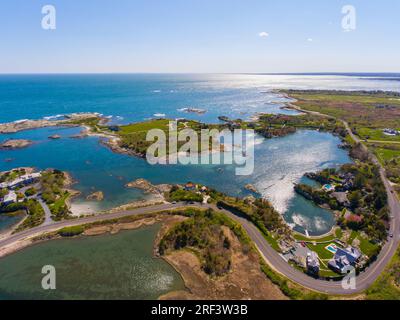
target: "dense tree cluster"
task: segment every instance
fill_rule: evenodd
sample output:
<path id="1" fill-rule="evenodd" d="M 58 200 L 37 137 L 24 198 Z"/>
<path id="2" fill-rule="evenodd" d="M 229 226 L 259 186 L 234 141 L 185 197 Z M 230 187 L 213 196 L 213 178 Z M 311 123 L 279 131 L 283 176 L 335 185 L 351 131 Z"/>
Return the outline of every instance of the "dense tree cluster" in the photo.
<path id="1" fill-rule="evenodd" d="M 229 240 L 225 235 L 221 227 L 221 220 L 216 217 L 218 214 L 210 210 L 205 213 L 197 212 L 195 215 L 180 223 L 169 231 L 162 239 L 159 244 L 159 252 L 162 256 L 169 250 L 177 250 L 185 248 L 190 248 L 196 252 L 202 262 L 202 268 L 206 273 L 211 275 L 220 276 L 228 272 L 231 266 L 231 245 Z"/>

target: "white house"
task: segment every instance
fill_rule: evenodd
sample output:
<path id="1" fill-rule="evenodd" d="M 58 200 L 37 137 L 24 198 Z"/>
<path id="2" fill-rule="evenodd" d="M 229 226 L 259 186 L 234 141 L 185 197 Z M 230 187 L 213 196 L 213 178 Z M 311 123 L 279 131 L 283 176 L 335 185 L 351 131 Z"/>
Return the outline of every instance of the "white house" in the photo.
<path id="1" fill-rule="evenodd" d="M 400 131 L 398 131 L 394 129 L 387 128 L 383 130 L 384 134 L 387 135 L 391 136 L 395 136 L 400 134 Z"/>
<path id="2" fill-rule="evenodd" d="M 36 181 L 40 178 L 41 174 L 40 172 L 36 173 L 35 173 L 23 175 L 14 180 L 9 182 L 5 182 L 0 184 L 0 188 L 4 188 L 13 189 L 20 186 L 30 184 Z"/>
<path id="3" fill-rule="evenodd" d="M 4 195 L 3 201 L 3 205 L 8 205 L 14 203 L 18 202 L 17 201 L 17 195 L 14 191 L 10 191 L 5 197 Z"/>

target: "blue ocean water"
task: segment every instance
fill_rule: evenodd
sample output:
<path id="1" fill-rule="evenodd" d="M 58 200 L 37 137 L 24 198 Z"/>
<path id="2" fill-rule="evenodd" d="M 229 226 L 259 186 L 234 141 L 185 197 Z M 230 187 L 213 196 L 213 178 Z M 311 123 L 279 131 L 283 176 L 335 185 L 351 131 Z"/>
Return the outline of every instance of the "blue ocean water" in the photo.
<path id="1" fill-rule="evenodd" d="M 25 215 L 19 215 L 15 216 L 4 214 L 0 214 L 0 233 L 3 231 L 8 230 L 23 220 L 24 216 Z"/>
<path id="2" fill-rule="evenodd" d="M 73 139 L 69 138 L 78 133 L 80 128 L 45 128 L 0 136 L 0 141 L 11 138 L 23 138 L 33 140 L 34 144 L 28 148 L 10 151 L 0 151 L 0 171 L 22 166 L 34 166 L 42 169 L 50 167 L 69 171 L 78 182 L 74 187 L 82 192 L 81 196 L 73 202 L 75 206 L 86 206 L 94 210 L 102 210 L 147 197 L 140 191 L 123 187 L 126 183 L 138 178 L 145 178 L 154 183 L 184 183 L 190 180 L 214 187 L 233 196 L 242 196 L 250 194 L 244 187 L 248 182 L 254 184 L 264 197 L 269 199 L 295 229 L 302 232 L 306 229 L 313 235 L 321 234 L 329 230 L 335 222 L 330 212 L 315 206 L 294 193 L 293 184 L 299 181 L 306 172 L 351 161 L 345 151 L 338 148 L 339 139 L 327 133 L 305 130 L 286 137 L 269 140 L 258 138 L 255 148 L 255 170 L 251 176 L 235 176 L 234 166 L 198 165 L 151 166 L 145 160 L 114 153 L 99 143 L 98 138 Z M 157 113 L 164 113 L 168 118 L 182 117 L 191 118 L 206 122 L 216 122 L 219 115 L 244 118 L 249 117 L 256 112 L 285 113 L 294 112 L 280 109 L 286 99 L 272 90 L 278 88 L 296 88 L 381 89 L 392 90 L 394 80 L 382 81 L 343 76 L 265 75 L 54 75 L 0 76 L 0 123 L 24 119 L 36 119 L 54 115 L 76 112 L 96 112 L 113 116 L 113 121 L 125 123 L 150 118 Z M 105 193 L 104 201 L 97 203 L 85 201 L 86 195 L 99 190 Z M 178 109 L 192 107 L 208 110 L 204 115 L 182 113 Z M 52 134 L 62 135 L 60 140 L 47 139 Z"/>
<path id="3" fill-rule="evenodd" d="M 383 90 L 400 91 L 399 76 L 395 74 L 337 75 L 237 75 L 233 74 L 207 75 L 173 74 L 116 74 L 98 75 L 94 74 L 70 75 L 56 75 L 0 75 L 0 122 L 7 122 L 22 119 L 34 119 L 61 114 L 76 112 L 95 112 L 122 117 L 113 120 L 126 122 L 139 121 L 152 117 L 157 113 L 162 113 L 171 118 L 184 117 L 213 122 L 221 115 L 244 118 L 256 112 L 285 113 L 294 113 L 291 111 L 279 109 L 287 99 L 270 90 L 279 89 L 325 89 L 358 90 Z M 202 115 L 182 113 L 178 109 L 193 107 L 207 110 L 206 114 Z"/>
<path id="4" fill-rule="evenodd" d="M 225 78 L 212 80 L 215 85 L 210 85 L 208 78 L 204 76 L 176 75 L 134 75 L 50 75 L 0 76 L 0 116 L 1 122 L 8 122 L 23 119 L 34 119 L 61 114 L 77 112 L 99 112 L 107 116 L 111 115 L 115 116 L 115 120 L 123 123 L 143 120 L 154 117 L 157 113 L 165 114 L 169 118 L 185 117 L 208 122 L 216 121 L 218 116 L 223 115 L 242 118 L 248 116 L 253 112 L 269 110 L 276 113 L 286 99 L 262 92 L 260 87 L 240 88 L 230 85 Z M 208 111 L 202 115 L 185 113 L 179 110 L 187 107 L 200 108 Z M 293 111 L 283 110 L 282 113 L 296 113 Z"/>

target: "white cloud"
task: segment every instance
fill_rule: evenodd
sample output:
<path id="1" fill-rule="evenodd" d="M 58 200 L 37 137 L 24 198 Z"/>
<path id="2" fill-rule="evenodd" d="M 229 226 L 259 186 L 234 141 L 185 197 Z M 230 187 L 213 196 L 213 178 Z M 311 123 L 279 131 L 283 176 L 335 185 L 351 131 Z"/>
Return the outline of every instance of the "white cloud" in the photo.
<path id="1" fill-rule="evenodd" d="M 264 31 L 262 32 L 261 32 L 257 35 L 260 35 L 258 36 L 262 38 L 269 37 L 269 33 L 268 33 Z"/>
<path id="2" fill-rule="evenodd" d="M 313 39 L 312 38 L 308 38 L 307 41 L 309 42 L 313 42 Z"/>

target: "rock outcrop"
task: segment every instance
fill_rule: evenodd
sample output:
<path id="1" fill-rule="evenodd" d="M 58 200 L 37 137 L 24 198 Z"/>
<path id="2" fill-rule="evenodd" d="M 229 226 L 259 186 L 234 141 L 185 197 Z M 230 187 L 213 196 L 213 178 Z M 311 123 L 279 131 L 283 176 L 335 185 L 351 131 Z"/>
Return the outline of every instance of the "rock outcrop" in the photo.
<path id="1" fill-rule="evenodd" d="M 258 193 L 257 194 L 259 193 L 255 186 L 251 184 L 246 184 L 245 187 L 245 189 L 254 193 Z"/>
<path id="2" fill-rule="evenodd" d="M 144 179 L 141 178 L 134 181 L 130 182 L 125 185 L 125 187 L 130 188 L 134 188 L 142 190 L 146 193 L 151 194 L 158 195 L 162 195 L 170 190 L 172 186 L 168 184 L 153 185 L 148 181 Z"/>
<path id="3" fill-rule="evenodd" d="M 99 191 L 95 192 L 91 194 L 86 197 L 87 200 L 98 201 L 102 201 L 104 199 L 104 195 L 102 191 Z"/>
<path id="4" fill-rule="evenodd" d="M 0 144 L 0 149 L 10 150 L 24 148 L 30 146 L 33 142 L 29 140 L 21 139 L 10 139 Z"/>

